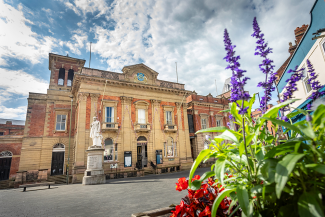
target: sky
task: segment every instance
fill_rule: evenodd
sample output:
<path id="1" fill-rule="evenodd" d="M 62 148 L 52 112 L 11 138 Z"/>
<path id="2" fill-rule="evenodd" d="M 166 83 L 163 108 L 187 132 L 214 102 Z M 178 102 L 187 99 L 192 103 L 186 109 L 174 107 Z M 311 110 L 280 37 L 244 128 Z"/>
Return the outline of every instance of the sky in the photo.
<path id="1" fill-rule="evenodd" d="M 92 41 L 91 68 L 119 72 L 124 66 L 143 63 L 159 73 L 158 79 L 177 82 L 175 61 L 177 62 L 178 82 L 185 84 L 185 90 L 194 90 L 200 95 L 206 95 L 210 93 L 214 96 L 221 93 L 225 79 L 231 77 L 231 70 L 226 70 L 227 62 L 223 59 L 226 55 L 223 40 L 223 32 L 226 27 L 232 41 L 235 46 L 236 55 L 240 55 L 241 69 L 247 70 L 246 76 L 251 77 L 244 89 L 251 93 L 259 92 L 262 97 L 262 89 L 257 87 L 257 83 L 266 77 L 259 69 L 262 58 L 254 55 L 257 40 L 251 36 L 253 32 L 252 23 L 255 16 L 267 41 L 273 52 L 269 58 L 274 60 L 275 72 L 288 57 L 289 42 L 295 42 L 294 29 L 310 22 L 310 10 L 315 0 L 146 0 L 33 0 L 0 0 L 0 118 L 5 118 L 25 120 L 27 109 L 27 100 L 29 92 L 46 93 L 49 86 L 50 72 L 48 68 L 48 62 L 49 52 L 87 60 L 85 66 L 89 68 L 89 46 Z M 276 104 L 275 92 L 271 103 Z"/>

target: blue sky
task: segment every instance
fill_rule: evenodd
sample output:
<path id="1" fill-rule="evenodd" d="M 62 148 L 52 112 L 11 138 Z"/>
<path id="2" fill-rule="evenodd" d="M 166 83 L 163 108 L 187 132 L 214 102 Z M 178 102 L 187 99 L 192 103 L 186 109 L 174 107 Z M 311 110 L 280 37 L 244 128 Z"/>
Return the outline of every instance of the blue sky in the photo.
<path id="1" fill-rule="evenodd" d="M 243 69 L 248 70 L 247 74 L 250 79 L 246 88 L 251 93 L 261 91 L 256 85 L 264 76 L 259 70 L 258 66 L 262 61 L 260 57 L 254 56 L 255 46 L 255 40 L 251 37 L 253 17 L 256 16 L 262 31 L 274 52 L 271 56 L 278 70 L 288 56 L 288 42 L 294 42 L 294 29 L 303 24 L 309 24 L 310 20 L 309 12 L 315 0 L 238 0 L 234 1 L 220 0 L 113 0 L 109 1 L 99 0 L 25 0 L 21 1 L 13 0 L 0 0 L 0 118 L 25 119 L 27 108 L 27 98 L 29 92 L 45 93 L 48 87 L 50 72 L 48 68 L 48 56 L 50 52 L 79 58 L 87 60 L 85 66 L 89 67 L 89 43 L 92 42 L 92 51 L 91 68 L 120 72 L 123 66 L 140 63 L 144 63 L 159 73 L 158 79 L 176 82 L 175 62 L 177 62 L 180 83 L 184 83 L 187 90 L 195 90 L 198 94 L 205 95 L 209 94 L 216 95 L 215 79 L 219 95 L 222 89 L 224 80 L 231 76 L 231 71 L 225 70 L 226 62 L 222 59 L 226 54 L 223 43 L 223 29 L 227 28 L 233 43 L 237 46 L 235 50 L 241 57 L 240 62 Z"/>

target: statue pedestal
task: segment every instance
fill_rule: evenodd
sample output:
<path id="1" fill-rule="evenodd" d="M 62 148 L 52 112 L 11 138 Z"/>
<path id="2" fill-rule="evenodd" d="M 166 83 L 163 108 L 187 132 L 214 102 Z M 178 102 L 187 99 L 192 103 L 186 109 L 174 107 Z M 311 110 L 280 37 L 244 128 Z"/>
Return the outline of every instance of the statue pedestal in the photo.
<path id="1" fill-rule="evenodd" d="M 84 185 L 106 184 L 106 179 L 103 168 L 102 163 L 103 165 L 103 153 L 105 149 L 99 146 L 90 146 L 86 151 L 88 155 L 87 158 L 87 169 L 85 172 L 82 183 Z"/>

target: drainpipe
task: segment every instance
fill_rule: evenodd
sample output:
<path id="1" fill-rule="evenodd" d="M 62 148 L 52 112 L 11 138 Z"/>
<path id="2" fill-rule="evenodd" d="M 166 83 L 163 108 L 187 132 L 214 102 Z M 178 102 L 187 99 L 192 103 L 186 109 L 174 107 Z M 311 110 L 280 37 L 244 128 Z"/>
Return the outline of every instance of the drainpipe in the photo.
<path id="1" fill-rule="evenodd" d="M 74 96 L 70 95 L 71 101 L 71 106 L 70 117 L 70 121 L 69 136 L 69 141 L 68 156 L 67 171 L 67 184 L 69 184 L 69 170 L 70 154 L 70 147 L 71 135 L 71 131 L 72 115 L 72 109 L 73 97 Z"/>

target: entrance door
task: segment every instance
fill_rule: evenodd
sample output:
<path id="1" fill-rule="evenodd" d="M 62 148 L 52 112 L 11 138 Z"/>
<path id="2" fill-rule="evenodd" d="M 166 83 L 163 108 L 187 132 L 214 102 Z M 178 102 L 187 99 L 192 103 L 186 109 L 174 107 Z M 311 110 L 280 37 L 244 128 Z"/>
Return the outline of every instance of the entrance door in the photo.
<path id="1" fill-rule="evenodd" d="M 11 159 L 13 158 L 0 158 L 0 181 L 4 180 L 8 180 L 9 178 L 11 163 Z"/>
<path id="2" fill-rule="evenodd" d="M 64 152 L 52 152 L 52 162 L 51 171 L 51 175 L 63 175 L 64 158 Z"/>
<path id="3" fill-rule="evenodd" d="M 145 143 L 144 145 L 143 143 L 142 150 L 142 165 L 145 167 L 147 167 L 147 143 Z"/>
<path id="4" fill-rule="evenodd" d="M 137 163 L 139 168 L 142 169 L 143 164 L 142 163 L 142 146 L 137 146 Z"/>

